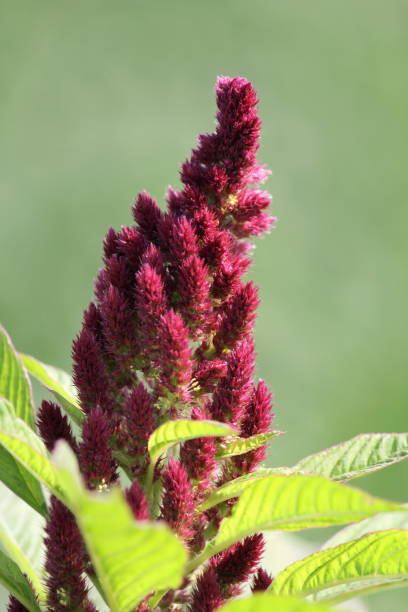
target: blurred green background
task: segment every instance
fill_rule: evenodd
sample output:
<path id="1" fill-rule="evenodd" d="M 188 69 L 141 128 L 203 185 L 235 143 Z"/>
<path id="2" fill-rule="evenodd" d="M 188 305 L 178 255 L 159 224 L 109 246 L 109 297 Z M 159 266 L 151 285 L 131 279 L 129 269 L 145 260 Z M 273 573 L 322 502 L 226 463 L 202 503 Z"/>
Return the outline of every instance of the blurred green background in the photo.
<path id="1" fill-rule="evenodd" d="M 406 77 L 408 46 L 408 3 L 404 0 L 273 0 L 175 1 L 157 0 L 3 1 L 0 29 L 1 95 L 1 290 L 0 317 L 18 348 L 66 369 L 70 368 L 70 344 L 80 325 L 82 311 L 91 297 L 93 280 L 100 265 L 101 241 L 108 225 L 129 224 L 131 199 L 144 188 L 162 201 L 167 185 L 178 185 L 178 169 L 200 133 L 213 127 L 215 78 L 218 74 L 246 76 L 257 87 L 264 126 L 260 159 L 274 170 L 269 184 L 279 222 L 270 236 L 258 242 L 252 276 L 261 288 L 262 303 L 257 326 L 258 371 L 275 390 L 275 425 L 289 433 L 272 444 L 270 464 L 291 464 L 304 455 L 364 431 L 402 431 L 407 429 L 407 237 L 408 82 Z M 408 465 L 401 464 L 358 483 L 379 494 L 407 501 Z M 404 591 L 369 598 L 369 609 L 379 610 L 393 602 L 393 611 L 405 610 Z"/>

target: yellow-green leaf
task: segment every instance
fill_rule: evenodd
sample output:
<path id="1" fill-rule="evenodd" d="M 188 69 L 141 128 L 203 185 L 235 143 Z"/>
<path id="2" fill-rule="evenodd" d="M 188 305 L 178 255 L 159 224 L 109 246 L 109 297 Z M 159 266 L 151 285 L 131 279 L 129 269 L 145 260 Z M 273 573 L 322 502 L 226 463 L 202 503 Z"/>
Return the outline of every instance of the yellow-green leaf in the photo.
<path id="1" fill-rule="evenodd" d="M 408 433 L 373 433 L 371 434 L 361 434 L 347 441 L 306 457 L 300 461 L 292 468 L 296 471 L 317 475 L 324 476 L 333 480 L 347 480 L 358 477 L 391 465 L 408 457 Z"/>
<path id="2" fill-rule="evenodd" d="M 42 517 L 1 483 L 0 484 L 0 549 L 17 564 L 22 573 L 28 577 L 37 596 L 42 600 L 44 593 L 41 578 L 41 572 L 43 561 L 43 530 L 45 522 Z"/>
<path id="3" fill-rule="evenodd" d="M 325 600 L 334 603 L 373 591 L 408 585 L 408 530 L 390 530 L 372 533 L 355 540 L 318 552 L 290 565 L 278 575 L 271 587 L 271 592 L 280 595 L 294 595 L 311 599 L 315 601 Z"/>
<path id="4" fill-rule="evenodd" d="M 323 604 L 313 604 L 297 599 L 290 597 L 282 597 L 263 593 L 261 594 L 256 594 L 251 597 L 232 601 L 219 609 L 219 612 L 335 612 L 330 608 Z"/>
<path id="5" fill-rule="evenodd" d="M 292 473 L 291 468 L 262 468 L 255 471 L 232 480 L 226 483 L 213 491 L 200 505 L 197 509 L 199 511 L 204 511 L 225 501 L 232 498 L 238 497 L 250 486 L 256 481 L 264 478 L 269 475 L 280 474 L 288 475 Z"/>
<path id="6" fill-rule="evenodd" d="M 34 416 L 32 394 L 29 380 L 26 372 L 16 352 L 9 336 L 4 328 L 0 325 L 0 396 L 5 398 L 11 402 L 15 408 L 16 414 L 34 429 Z"/>
<path id="7" fill-rule="evenodd" d="M 379 513 L 373 517 L 364 520 L 347 526 L 339 531 L 327 541 L 325 543 L 322 548 L 332 548 L 341 544 L 360 538 L 369 533 L 393 529 L 408 529 L 408 506 L 406 509 L 401 511 Z"/>
<path id="8" fill-rule="evenodd" d="M 178 420 L 165 422 L 155 430 L 150 437 L 148 443 L 148 449 L 152 464 L 155 464 L 161 454 L 171 447 L 187 440 L 204 437 L 218 437 L 236 435 L 236 429 L 224 423 L 210 420 Z"/>
<path id="9" fill-rule="evenodd" d="M 237 438 L 229 442 L 221 443 L 219 451 L 217 453 L 217 458 L 221 459 L 244 454 L 252 450 L 256 449 L 265 444 L 274 437 L 275 437 L 284 433 L 280 431 L 275 431 L 267 433 L 254 435 L 248 438 Z"/>
<path id="10" fill-rule="evenodd" d="M 232 544 L 251 534 L 265 530 L 283 530 L 290 531 L 316 527 L 325 527 L 358 521 L 380 512 L 403 509 L 400 505 L 371 496 L 357 489 L 338 483 L 333 482 L 321 477 L 295 474 L 287 476 L 277 475 L 268 476 L 257 481 L 247 488 L 233 508 L 231 516 L 224 518 L 214 542 L 210 543 L 199 557 L 191 562 L 191 568 L 196 567 L 209 557 L 227 548 Z"/>
<path id="11" fill-rule="evenodd" d="M 47 507 L 43 493 L 37 479 L 20 464 L 4 447 L 0 445 L 0 478 L 7 487 L 43 516 L 47 516 Z M 15 413 L 11 403 L 0 397 L 0 416 L 2 412 L 11 413 L 15 418 Z"/>
<path id="12" fill-rule="evenodd" d="M 77 424 L 81 424 L 84 419 L 84 413 L 77 400 L 76 391 L 71 379 L 70 375 L 61 369 L 41 362 L 33 357 L 25 354 L 20 354 L 20 357 L 28 372 L 53 393 L 59 402 L 64 408 L 68 414 L 72 417 Z"/>
<path id="13" fill-rule="evenodd" d="M 0 444 L 10 453 L 17 463 L 35 477 L 38 481 L 47 486 L 50 491 L 64 502 L 66 501 L 63 487 L 58 472 L 52 464 L 49 459 L 48 453 L 42 441 L 26 423 L 15 415 L 13 408 L 10 404 L 0 403 Z"/>

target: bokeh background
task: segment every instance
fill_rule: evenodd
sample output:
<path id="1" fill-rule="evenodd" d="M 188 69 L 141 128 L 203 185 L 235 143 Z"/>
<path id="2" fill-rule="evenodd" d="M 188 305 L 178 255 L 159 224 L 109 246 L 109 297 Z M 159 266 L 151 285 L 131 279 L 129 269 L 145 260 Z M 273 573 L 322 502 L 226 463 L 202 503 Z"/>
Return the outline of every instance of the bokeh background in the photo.
<path id="1" fill-rule="evenodd" d="M 257 87 L 264 127 L 260 159 L 274 170 L 268 185 L 274 196 L 274 212 L 280 220 L 271 235 L 257 244 L 252 278 L 260 285 L 262 301 L 257 327 L 258 372 L 275 390 L 275 426 L 289 432 L 271 445 L 270 465 L 289 465 L 304 455 L 364 431 L 402 431 L 407 429 L 407 300 L 408 210 L 406 206 L 408 135 L 407 27 L 408 7 L 406 0 L 207 0 L 201 3 L 190 0 L 95 0 L 67 1 L 2 0 L 0 30 L 1 94 L 0 197 L 1 284 L 0 317 L 19 349 L 69 370 L 71 342 L 80 325 L 82 311 L 91 298 L 93 280 L 100 265 L 101 241 L 107 227 L 130 223 L 130 206 L 136 193 L 145 188 L 163 203 L 166 186 L 178 184 L 178 169 L 200 132 L 212 130 L 214 110 L 213 85 L 217 74 L 246 76 Z M 360 481 L 360 486 L 384 496 L 407 501 L 408 464 L 401 464 Z M 367 601 L 370 610 L 406 610 L 407 590 L 372 596 Z"/>

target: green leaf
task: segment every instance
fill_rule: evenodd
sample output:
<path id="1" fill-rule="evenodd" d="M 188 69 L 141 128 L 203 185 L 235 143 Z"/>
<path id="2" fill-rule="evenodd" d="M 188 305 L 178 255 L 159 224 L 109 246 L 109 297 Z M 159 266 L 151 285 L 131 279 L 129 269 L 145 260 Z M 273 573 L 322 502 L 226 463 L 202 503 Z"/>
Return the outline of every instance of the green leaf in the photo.
<path id="1" fill-rule="evenodd" d="M 383 511 L 402 510 L 400 505 L 373 497 L 357 489 L 327 480 L 321 477 L 295 474 L 287 476 L 277 475 L 268 476 L 255 482 L 246 489 L 233 509 L 230 517 L 224 518 L 214 542 L 209 544 L 199 556 L 191 562 L 191 567 L 195 568 L 205 560 L 247 536 L 263 530 L 281 530 L 290 531 L 316 527 L 325 527 L 358 521 Z"/>
<path id="2" fill-rule="evenodd" d="M 0 478 L 8 488 L 26 502 L 39 513 L 44 516 L 47 516 L 47 506 L 40 486 L 36 478 L 21 465 L 4 447 L 0 446 Z M 14 418 L 15 414 L 13 407 L 7 400 L 0 398 L 0 414 L 3 412 L 11 413 Z"/>
<path id="3" fill-rule="evenodd" d="M 218 437 L 236 435 L 236 429 L 224 423 L 210 420 L 178 420 L 165 422 L 155 430 L 150 437 L 148 443 L 148 449 L 151 460 L 151 466 L 155 464 L 160 456 L 168 449 L 173 446 L 184 441 L 204 437 Z"/>
<path id="4" fill-rule="evenodd" d="M 222 443 L 220 448 L 217 454 L 217 458 L 221 459 L 244 454 L 252 450 L 256 449 L 265 444 L 272 438 L 282 434 L 284 432 L 276 431 L 255 435 L 248 438 L 238 438 L 228 442 Z"/>
<path id="5" fill-rule="evenodd" d="M 379 512 L 389 510 L 402 510 L 400 505 L 373 497 L 357 489 L 329 481 L 321 477 L 302 475 L 272 475 L 258 481 L 245 491 L 234 508 L 231 516 L 223 520 L 217 536 L 217 542 L 237 537 L 233 534 L 237 529 L 244 534 L 237 539 L 263 529 L 297 530 L 312 527 L 322 527 L 360 520 Z"/>
<path id="6" fill-rule="evenodd" d="M 10 401 L 15 408 L 16 414 L 26 422 L 33 428 L 35 428 L 32 396 L 30 384 L 27 374 L 13 346 L 10 338 L 4 328 L 0 325 L 0 395 Z"/>
<path id="7" fill-rule="evenodd" d="M 333 609 L 323 604 L 313 604 L 290 597 L 281 597 L 263 593 L 261 594 L 256 594 L 250 597 L 244 599 L 234 600 L 219 609 L 219 612 L 332 612 Z"/>
<path id="8" fill-rule="evenodd" d="M 326 542 L 323 546 L 324 549 L 334 547 L 339 545 L 359 538 L 369 533 L 393 529 L 408 529 L 408 507 L 407 509 L 400 512 L 390 512 L 380 513 L 374 516 L 354 524 L 352 524 L 339 531 Z"/>
<path id="9" fill-rule="evenodd" d="M 398 462 L 408 457 L 408 433 L 375 433 L 358 435 L 350 440 L 306 457 L 297 463 L 293 469 L 305 473 L 324 476 L 333 480 L 349 480 L 383 468 Z"/>
<path id="10" fill-rule="evenodd" d="M 59 402 L 78 425 L 82 423 L 85 415 L 77 400 L 76 391 L 71 379 L 70 375 L 61 369 L 43 363 L 31 356 L 20 353 L 20 357 L 28 372 L 53 393 Z"/>
<path id="11" fill-rule="evenodd" d="M 292 473 L 291 468 L 261 468 L 254 472 L 244 475 L 226 483 L 213 491 L 196 510 L 202 512 L 227 500 L 235 497 L 239 497 L 246 489 L 256 481 L 264 478 L 269 475 L 280 474 L 288 475 Z"/>
<path id="12" fill-rule="evenodd" d="M 358 539 L 311 555 L 289 566 L 278 575 L 271 587 L 271 592 L 280 595 L 293 595 L 310 598 L 316 601 L 325 600 L 335 603 L 376 590 L 408 585 L 408 530 L 390 530 L 370 534 Z"/>
<path id="13" fill-rule="evenodd" d="M 0 550 L 0 581 L 7 590 L 17 599 L 31 612 L 41 612 L 39 605 L 36 600 L 33 592 L 27 580 L 15 563 L 10 559 Z"/>
<path id="14" fill-rule="evenodd" d="M 38 597 L 42 599 L 44 594 L 40 576 L 43 558 L 43 530 L 45 522 L 34 510 L 0 483 L 0 549 L 14 561 L 20 569 L 29 579 Z"/>
<path id="15" fill-rule="evenodd" d="M 53 460 L 60 474 L 69 498 L 69 505 L 75 516 L 112 612 L 129 612 L 147 595 L 157 590 L 176 588 L 180 585 L 187 556 L 184 546 L 164 523 L 136 522 L 133 517 L 120 489 L 115 488 L 110 493 L 102 494 L 93 493 L 86 490 L 81 483 L 76 460 L 71 450 L 64 441 L 59 441 L 53 454 Z"/>
<path id="16" fill-rule="evenodd" d="M 42 441 L 28 425 L 22 420 L 16 417 L 12 406 L 8 403 L 3 403 L 0 403 L 0 443 L 12 456 L 16 462 L 43 484 L 62 501 L 65 503 L 66 499 L 63 486 L 58 472 L 52 464 L 49 459 L 48 453 Z"/>

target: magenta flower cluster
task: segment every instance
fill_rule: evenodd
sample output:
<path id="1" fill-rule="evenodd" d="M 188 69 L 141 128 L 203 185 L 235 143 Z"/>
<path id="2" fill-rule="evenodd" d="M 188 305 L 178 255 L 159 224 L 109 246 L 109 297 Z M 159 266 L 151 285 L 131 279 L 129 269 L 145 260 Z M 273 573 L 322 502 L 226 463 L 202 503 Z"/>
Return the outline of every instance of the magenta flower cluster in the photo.
<path id="1" fill-rule="evenodd" d="M 214 133 L 199 136 L 198 146 L 181 168 L 182 190 L 168 190 L 166 213 L 145 191 L 138 196 L 133 208 L 134 225 L 108 231 L 104 241 L 104 265 L 95 284 L 95 298 L 84 314 L 82 329 L 73 345 L 74 379 L 86 417 L 80 442 L 75 439 L 66 418 L 55 404 L 44 402 L 39 415 L 39 430 L 50 451 L 60 437 L 68 442 L 77 455 L 87 487 L 100 491 L 114 486 L 121 466 L 133 482 L 125 494 L 136 520 L 163 519 L 184 542 L 191 555 L 200 552 L 234 504 L 234 499 L 205 512 L 197 512 L 197 507 L 210 492 L 225 482 L 255 470 L 265 457 L 265 446 L 221 461 L 217 456 L 220 441 L 209 437 L 184 442 L 178 456 L 157 465 L 153 480 L 163 488 L 157 516 L 153 516 L 144 492 L 149 461 L 147 439 L 162 422 L 177 419 L 212 419 L 233 425 L 240 436 L 245 438 L 271 430 L 271 396 L 264 381 L 254 382 L 254 353 L 253 330 L 259 298 L 255 285 L 242 279 L 250 267 L 251 237 L 267 233 L 274 220 L 267 212 L 271 196 L 257 187 L 269 174 L 256 160 L 260 131 L 256 94 L 251 84 L 243 78 L 221 78 L 217 81 L 217 126 Z M 213 557 L 198 578 L 187 577 L 179 590 L 169 592 L 157 608 L 175 611 L 210 612 L 241 592 L 246 581 L 252 580 L 252 591 L 265 590 L 273 579 L 259 566 L 264 547 L 263 535 L 256 534 Z M 48 609 L 57 612 L 71 610 L 95 611 L 95 607 L 89 600 L 83 574 L 94 572 L 72 515 L 60 502 L 53 498 L 47 530 Z M 147 609 L 147 599 L 136 610 Z"/>

